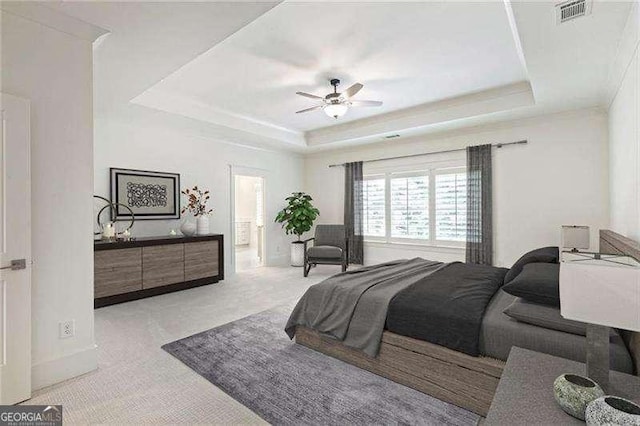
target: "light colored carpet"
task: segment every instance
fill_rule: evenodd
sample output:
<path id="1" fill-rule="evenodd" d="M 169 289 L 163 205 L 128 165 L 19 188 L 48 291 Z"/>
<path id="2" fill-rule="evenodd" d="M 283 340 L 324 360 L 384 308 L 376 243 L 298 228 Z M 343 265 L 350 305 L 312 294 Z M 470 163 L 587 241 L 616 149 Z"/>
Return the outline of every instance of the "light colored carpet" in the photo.
<path id="1" fill-rule="evenodd" d="M 396 424 L 419 425 L 476 425 L 480 416 L 361 369 L 292 342 L 285 334 L 284 329 L 291 307 L 262 312 L 165 345 L 164 349 L 271 423 L 277 425 L 344 425 L 381 425 Z"/>
<path id="2" fill-rule="evenodd" d="M 302 268 L 254 268 L 216 284 L 99 309 L 95 311 L 95 333 L 98 346 L 99 369 L 88 374 L 36 392 L 28 404 L 62 404 L 65 424 L 199 423 L 216 424 L 264 424 L 265 421 L 160 348 L 164 344 L 283 304 L 293 305 L 308 287 L 339 271 L 337 267 L 317 266 L 307 279 L 302 278 Z"/>

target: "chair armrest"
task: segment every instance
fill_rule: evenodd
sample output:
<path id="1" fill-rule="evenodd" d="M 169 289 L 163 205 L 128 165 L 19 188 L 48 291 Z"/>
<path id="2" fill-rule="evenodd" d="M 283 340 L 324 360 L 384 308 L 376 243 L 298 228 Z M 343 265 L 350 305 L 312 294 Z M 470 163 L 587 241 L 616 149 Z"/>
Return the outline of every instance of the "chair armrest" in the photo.
<path id="1" fill-rule="evenodd" d="M 309 242 L 313 241 L 314 239 L 315 241 L 315 237 L 310 237 L 312 238 L 309 238 L 305 240 L 303 240 L 304 246 L 304 250 L 306 254 L 307 247 Z"/>

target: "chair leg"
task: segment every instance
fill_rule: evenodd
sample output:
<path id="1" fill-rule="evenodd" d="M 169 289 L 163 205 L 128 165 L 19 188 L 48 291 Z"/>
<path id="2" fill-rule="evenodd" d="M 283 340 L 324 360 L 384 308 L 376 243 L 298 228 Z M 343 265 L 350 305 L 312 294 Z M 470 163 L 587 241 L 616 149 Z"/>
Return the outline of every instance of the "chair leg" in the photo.
<path id="1" fill-rule="evenodd" d="M 343 262 L 342 265 L 342 272 L 346 272 L 347 270 L 347 266 L 346 262 Z"/>
<path id="2" fill-rule="evenodd" d="M 311 264 L 305 262 L 303 269 L 304 278 L 305 277 L 307 277 L 309 272 L 311 268 Z"/>

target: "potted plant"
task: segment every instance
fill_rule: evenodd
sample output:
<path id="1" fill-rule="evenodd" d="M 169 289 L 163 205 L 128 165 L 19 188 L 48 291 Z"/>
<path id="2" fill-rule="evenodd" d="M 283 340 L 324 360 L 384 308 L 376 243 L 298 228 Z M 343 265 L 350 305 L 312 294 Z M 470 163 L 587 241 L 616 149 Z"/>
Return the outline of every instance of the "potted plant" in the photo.
<path id="1" fill-rule="evenodd" d="M 191 189 L 188 188 L 180 192 L 187 196 L 187 205 L 183 207 L 181 213 L 183 214 L 188 211 L 192 213 L 196 217 L 197 223 L 197 229 L 196 231 L 198 235 L 204 235 L 209 234 L 209 219 L 208 215 L 214 210 L 206 207 L 210 197 L 210 192 L 207 190 L 203 191 L 197 187 L 199 186 L 195 186 Z"/>
<path id="2" fill-rule="evenodd" d="M 292 266 L 303 266 L 304 262 L 304 243 L 299 239 L 303 234 L 311 229 L 314 221 L 320 214 L 319 210 L 312 205 L 312 197 L 302 192 L 294 192 L 292 195 L 286 198 L 288 205 L 279 212 L 276 217 L 275 222 L 283 224 L 281 225 L 287 235 L 294 234 L 298 237 L 297 241 L 292 242 L 291 251 L 291 262 Z"/>

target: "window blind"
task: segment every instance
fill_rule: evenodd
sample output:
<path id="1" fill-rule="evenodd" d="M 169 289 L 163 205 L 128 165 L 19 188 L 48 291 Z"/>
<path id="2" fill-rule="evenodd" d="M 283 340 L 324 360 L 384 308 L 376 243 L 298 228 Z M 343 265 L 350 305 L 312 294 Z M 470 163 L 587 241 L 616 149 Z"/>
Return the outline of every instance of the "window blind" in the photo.
<path id="1" fill-rule="evenodd" d="M 392 177 L 390 180 L 390 197 L 391 237 L 396 238 L 429 239 L 429 180 L 428 176 L 408 176 L 406 177 Z"/>
<path id="2" fill-rule="evenodd" d="M 435 231 L 437 240 L 454 241 L 465 241 L 466 235 L 466 201 L 467 194 L 466 173 L 440 173 L 436 174 L 435 183 Z"/>

